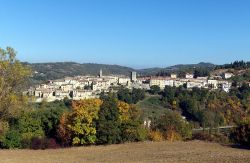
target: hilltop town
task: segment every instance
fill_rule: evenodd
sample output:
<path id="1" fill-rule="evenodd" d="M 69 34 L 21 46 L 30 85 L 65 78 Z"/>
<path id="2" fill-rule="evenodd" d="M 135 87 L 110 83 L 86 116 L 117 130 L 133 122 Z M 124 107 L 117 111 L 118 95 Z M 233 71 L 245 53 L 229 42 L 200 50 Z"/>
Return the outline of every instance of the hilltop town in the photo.
<path id="1" fill-rule="evenodd" d="M 92 76 L 90 75 L 84 76 L 66 77 L 62 79 L 52 80 L 34 87 L 31 87 L 24 93 L 34 97 L 35 97 L 35 101 L 38 102 L 45 100 L 49 102 L 57 100 L 61 100 L 67 98 L 74 100 L 86 99 L 93 98 L 98 98 L 101 92 L 109 92 L 116 91 L 118 87 L 122 86 L 132 90 L 134 88 L 148 90 L 153 86 L 157 86 L 161 89 L 165 89 L 165 86 L 178 87 L 182 86 L 190 89 L 194 87 L 210 89 L 210 90 L 219 89 L 229 93 L 232 83 L 226 79 L 233 77 L 233 74 L 227 72 L 220 76 L 200 77 L 194 78 L 194 74 L 187 73 L 184 78 L 178 77 L 176 73 L 166 77 L 158 76 L 151 76 L 137 77 L 137 73 L 134 71 L 132 71 L 130 76 L 120 75 L 103 75 L 101 68 L 98 76 Z"/>

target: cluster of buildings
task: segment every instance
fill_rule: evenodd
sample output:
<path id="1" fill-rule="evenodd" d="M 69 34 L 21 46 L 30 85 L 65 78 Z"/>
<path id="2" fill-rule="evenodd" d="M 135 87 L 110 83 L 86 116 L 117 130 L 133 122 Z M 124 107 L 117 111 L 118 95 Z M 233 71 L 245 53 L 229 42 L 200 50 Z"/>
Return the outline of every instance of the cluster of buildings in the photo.
<path id="1" fill-rule="evenodd" d="M 34 96 L 36 102 L 40 102 L 43 100 L 49 101 L 61 100 L 65 98 L 76 100 L 92 98 L 98 98 L 101 92 L 108 92 L 117 90 L 117 87 L 122 86 L 126 87 L 129 89 L 138 88 L 142 89 L 149 90 L 151 86 L 156 85 L 163 89 L 167 86 L 175 87 L 184 86 L 189 89 L 195 87 L 201 88 L 216 89 L 220 89 L 228 92 L 232 84 L 226 80 L 223 80 L 223 77 L 219 76 L 207 77 L 200 77 L 194 78 L 192 74 L 186 74 L 185 78 L 178 78 L 176 74 L 172 74 L 168 77 L 137 77 L 136 72 L 131 72 L 131 77 L 120 75 L 113 75 L 105 76 L 102 74 L 102 70 L 100 70 L 99 76 L 85 76 L 67 77 L 63 79 L 53 80 L 49 81 L 45 84 L 41 84 L 35 87 L 32 87 L 25 93 L 31 96 Z M 224 79 L 229 78 L 230 74 L 225 74 Z"/>
<path id="2" fill-rule="evenodd" d="M 206 77 L 199 77 L 195 78 L 194 79 L 193 74 L 186 74 L 185 78 L 177 78 L 177 75 L 172 73 L 170 77 L 151 77 L 150 80 L 150 86 L 155 85 L 159 86 L 162 89 L 164 89 L 166 85 L 167 86 L 176 87 L 183 86 L 187 88 L 188 89 L 190 89 L 194 87 L 200 88 L 215 89 L 220 89 L 226 92 L 229 92 L 231 85 L 231 84 L 229 81 L 225 80 L 220 76 Z"/>

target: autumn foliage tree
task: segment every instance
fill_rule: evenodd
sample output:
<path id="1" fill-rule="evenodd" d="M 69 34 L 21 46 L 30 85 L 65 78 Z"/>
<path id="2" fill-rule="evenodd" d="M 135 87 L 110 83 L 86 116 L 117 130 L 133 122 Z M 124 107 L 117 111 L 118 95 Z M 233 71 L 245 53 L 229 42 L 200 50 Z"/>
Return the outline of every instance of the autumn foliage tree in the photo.
<path id="1" fill-rule="evenodd" d="M 12 48 L 8 47 L 5 49 L 1 49 L 0 47 L 0 122 L 5 121 L 12 117 L 17 116 L 22 107 L 25 100 L 25 96 L 22 96 L 22 91 L 24 83 L 29 76 L 30 76 L 31 72 L 29 68 L 21 64 L 16 58 L 16 51 Z"/>
<path id="2" fill-rule="evenodd" d="M 131 142 L 136 141 L 140 141 L 146 139 L 147 135 L 147 131 L 142 125 L 142 120 L 140 117 L 141 113 L 135 105 L 126 103 L 122 101 L 119 101 L 118 104 L 119 114 L 119 118 L 121 122 L 121 137 L 123 142 L 129 141 Z"/>
<path id="3" fill-rule="evenodd" d="M 162 133 L 165 139 L 171 141 L 180 140 L 184 140 L 191 137 L 192 136 L 192 132 L 190 124 L 184 119 L 181 117 L 179 113 L 168 111 L 165 115 L 161 116 L 161 117 L 154 120 L 153 121 L 152 127 L 152 131 L 158 131 Z"/>
<path id="4" fill-rule="evenodd" d="M 29 68 L 21 64 L 16 58 L 16 52 L 13 48 L 9 47 L 5 49 L 0 48 L 0 142 L 3 140 L 4 136 L 9 129 L 9 120 L 15 118 L 19 116 L 21 112 L 20 112 L 23 108 L 27 101 L 26 97 L 22 95 L 22 90 L 25 82 L 28 77 L 30 76 L 31 72 Z"/>
<path id="5" fill-rule="evenodd" d="M 96 142 L 96 129 L 94 121 L 98 120 L 98 112 L 102 103 L 103 102 L 99 99 L 85 99 L 87 100 L 73 101 L 72 106 L 72 112 L 64 114 L 61 119 L 58 131 L 62 141 L 74 145 L 81 145 L 92 144 Z"/>

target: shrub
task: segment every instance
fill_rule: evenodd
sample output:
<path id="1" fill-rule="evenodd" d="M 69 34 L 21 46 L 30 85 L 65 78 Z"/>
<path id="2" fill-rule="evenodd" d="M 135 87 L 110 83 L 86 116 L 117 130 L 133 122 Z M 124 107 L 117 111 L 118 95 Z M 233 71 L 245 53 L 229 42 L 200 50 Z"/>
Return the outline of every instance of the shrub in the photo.
<path id="1" fill-rule="evenodd" d="M 174 141 L 178 141 L 182 140 L 182 139 L 181 135 L 174 130 L 168 130 L 165 134 L 164 136 L 166 140 L 173 142 Z"/>
<path id="2" fill-rule="evenodd" d="M 31 139 L 31 148 L 36 150 L 39 149 L 45 149 L 45 148 L 44 144 L 43 139 L 36 137 L 35 137 Z"/>
<path id="3" fill-rule="evenodd" d="M 140 141 L 144 141 L 148 139 L 149 132 L 148 129 L 144 128 L 143 129 L 142 127 L 138 129 L 138 140 Z"/>
<path id="4" fill-rule="evenodd" d="M 23 112 L 17 122 L 18 122 L 18 127 L 20 134 L 21 132 L 22 138 L 23 139 L 32 139 L 30 138 L 35 137 L 44 136 L 44 132 L 42 126 L 41 120 L 39 116 L 38 117 L 37 112 L 33 111 L 27 111 Z"/>
<path id="5" fill-rule="evenodd" d="M 221 143 L 228 143 L 229 141 L 228 137 L 224 135 L 220 134 L 210 134 L 206 132 L 201 132 L 193 134 L 192 139 L 194 140 L 198 140 L 207 141 Z"/>
<path id="6" fill-rule="evenodd" d="M 45 138 L 34 137 L 33 139 L 32 137 L 31 144 L 31 148 L 36 150 L 39 149 L 54 149 L 59 147 L 60 146 L 56 143 L 55 139 L 51 139 Z"/>
<path id="7" fill-rule="evenodd" d="M 147 139 L 148 134 L 147 129 L 146 129 L 139 125 L 141 124 L 135 122 L 131 122 L 131 123 L 122 124 L 121 128 L 122 134 L 121 132 L 122 141 L 124 142 L 128 142 L 143 141 Z"/>
<path id="8" fill-rule="evenodd" d="M 168 141 L 168 139 L 172 141 L 176 140 L 180 140 L 182 139 L 184 140 L 190 138 L 192 134 L 191 125 L 185 120 L 181 117 L 179 113 L 168 111 L 167 113 L 159 118 L 153 120 L 152 126 L 152 130 L 156 131 L 160 131 L 165 137 Z"/>
<path id="9" fill-rule="evenodd" d="M 8 149 L 19 148 L 21 147 L 21 136 L 17 130 L 11 130 L 7 132 L 4 139 L 3 143 L 3 147 Z"/>
<path id="10" fill-rule="evenodd" d="M 211 141 L 212 141 L 211 135 L 205 132 L 198 132 L 200 133 L 195 133 L 192 135 L 192 139 L 196 140 Z"/>
<path id="11" fill-rule="evenodd" d="M 159 86 L 155 85 L 154 85 L 150 87 L 150 89 L 149 93 L 152 94 L 157 94 L 161 91 Z"/>
<path id="12" fill-rule="evenodd" d="M 47 140 L 47 148 L 50 149 L 54 149 L 59 148 L 59 146 L 54 138 L 51 138 Z"/>
<path id="13" fill-rule="evenodd" d="M 241 122 L 235 130 L 231 133 L 230 137 L 233 142 L 238 143 L 242 145 L 250 146 L 250 119 L 247 120 L 249 121 Z"/>
<path id="14" fill-rule="evenodd" d="M 25 148 L 30 148 L 31 146 L 31 139 L 22 139 L 21 144 L 22 148 L 27 149 Z"/>
<path id="15" fill-rule="evenodd" d="M 153 141 L 159 141 L 157 142 L 162 141 L 164 140 L 164 137 L 160 131 L 150 131 L 149 136 L 150 140 Z"/>

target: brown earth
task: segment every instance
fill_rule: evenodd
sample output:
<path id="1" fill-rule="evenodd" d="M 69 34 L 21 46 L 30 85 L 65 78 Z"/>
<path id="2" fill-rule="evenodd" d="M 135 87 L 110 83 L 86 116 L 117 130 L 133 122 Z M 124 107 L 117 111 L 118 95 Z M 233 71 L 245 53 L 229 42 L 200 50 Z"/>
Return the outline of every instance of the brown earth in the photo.
<path id="1" fill-rule="evenodd" d="M 91 162 L 160 162 L 195 162 L 199 163 L 206 162 L 216 162 L 220 163 L 225 162 L 250 162 L 250 150 L 245 149 L 233 148 L 229 146 L 225 146 L 218 144 L 199 141 L 192 141 L 188 142 L 152 142 L 132 143 L 116 145 L 100 146 L 80 147 L 68 148 L 64 149 L 36 150 L 0 150 L 0 163 L 42 163 L 40 162 L 48 163 L 59 163 L 64 162 L 68 163 Z"/>

